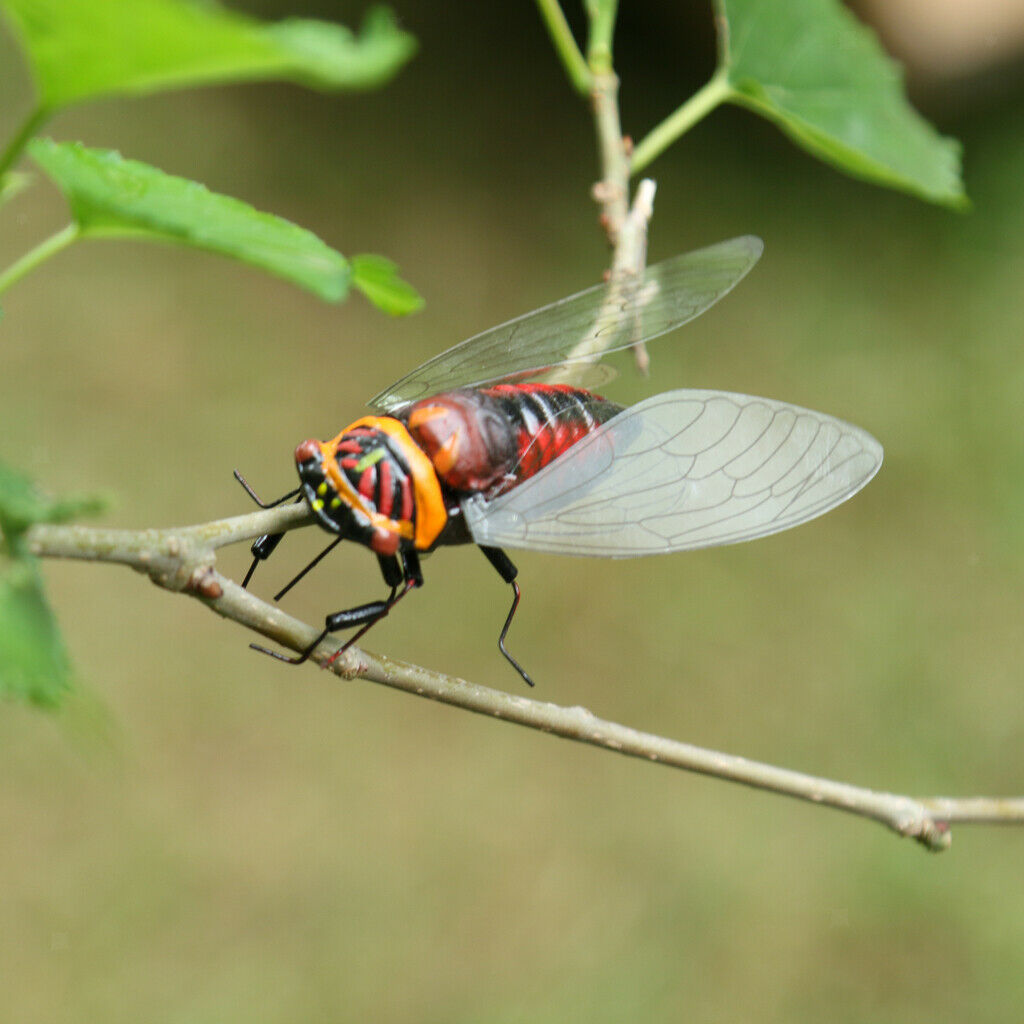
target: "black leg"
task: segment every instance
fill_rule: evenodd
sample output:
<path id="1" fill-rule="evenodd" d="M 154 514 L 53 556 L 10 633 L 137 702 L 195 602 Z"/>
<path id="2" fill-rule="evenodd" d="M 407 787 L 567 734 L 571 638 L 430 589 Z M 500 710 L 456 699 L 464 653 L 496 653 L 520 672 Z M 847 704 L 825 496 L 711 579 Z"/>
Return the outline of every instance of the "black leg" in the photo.
<path id="1" fill-rule="evenodd" d="M 424 582 L 418 555 L 414 550 L 403 553 L 403 574 L 405 582 L 410 582 L 417 587 L 422 587 Z"/>
<path id="2" fill-rule="evenodd" d="M 505 645 L 505 640 L 520 600 L 521 592 L 516 580 L 518 569 L 501 549 L 481 545 L 480 549 L 505 582 L 509 583 L 513 588 L 514 596 L 512 605 L 498 639 L 499 650 L 526 683 L 532 688 L 535 684 L 529 675 L 507 649 Z"/>
<path id="3" fill-rule="evenodd" d="M 244 489 L 253 501 L 260 507 L 264 509 L 272 508 L 298 495 L 301 488 L 296 488 L 277 499 L 271 502 L 263 502 L 236 468 L 233 472 L 234 477 Z"/>
<path id="4" fill-rule="evenodd" d="M 502 549 L 480 545 L 480 549 L 505 582 L 510 584 L 517 578 L 518 570 Z"/>
<path id="5" fill-rule="evenodd" d="M 389 587 L 393 589 L 399 586 L 404 580 L 404 573 L 399 559 L 395 556 L 378 555 L 378 561 L 385 584 Z"/>
<path id="6" fill-rule="evenodd" d="M 246 589 L 252 577 L 259 562 L 269 558 L 285 534 L 274 534 L 260 536 L 251 546 L 253 561 L 242 582 L 242 588 Z M 261 500 L 237 469 L 232 472 L 236 479 L 253 501 L 260 507 L 264 509 L 272 508 L 299 495 L 299 488 L 294 489 L 274 501 L 268 503 Z M 300 579 L 303 572 L 293 583 Z"/>
<path id="7" fill-rule="evenodd" d="M 393 589 L 388 601 L 377 601 L 334 613 L 326 617 L 324 630 L 301 654 L 291 657 L 254 643 L 249 645 L 252 649 L 289 664 L 296 665 L 304 663 L 318 646 L 330 633 L 357 626 L 364 625 L 363 629 L 335 654 L 327 664 L 345 650 L 374 623 L 384 616 L 403 594 L 396 595 L 397 589 Z"/>
<path id="8" fill-rule="evenodd" d="M 278 601 L 329 553 L 344 539 L 340 536 L 333 541 L 319 554 L 312 560 L 287 584 L 274 596 L 274 600 Z M 284 534 L 261 538 L 257 541 L 280 539 Z M 255 555 L 256 544 L 253 544 L 253 551 Z M 269 556 L 256 556 L 260 558 Z M 276 540 L 273 546 L 276 547 Z"/>
<path id="9" fill-rule="evenodd" d="M 250 549 L 253 556 L 253 561 L 242 582 L 242 588 L 246 589 L 252 577 L 259 562 L 268 559 L 283 538 L 285 534 L 274 534 L 272 535 L 263 535 L 255 540 Z"/>
<path id="10" fill-rule="evenodd" d="M 401 564 L 395 556 L 379 556 L 379 562 L 385 581 L 392 588 L 389 597 L 386 601 L 375 601 L 326 616 L 324 631 L 302 652 L 296 656 L 290 657 L 254 643 L 249 646 L 257 651 L 289 664 L 298 665 L 307 661 L 319 644 L 331 633 L 358 626 L 362 627 L 324 663 L 324 668 L 328 667 L 392 609 L 411 589 L 424 585 L 418 557 L 413 551 L 403 554 Z M 397 587 L 404 582 L 402 590 Z"/>
<path id="11" fill-rule="evenodd" d="M 375 624 L 388 615 L 390 611 L 407 593 L 418 585 L 414 580 L 406 580 L 404 587 L 398 593 L 394 589 L 387 602 L 376 602 L 380 607 L 378 613 L 374 615 L 340 648 L 324 663 L 324 668 L 329 668 L 337 658 L 343 654 L 369 631 Z M 330 628 L 326 632 L 331 632 Z"/>

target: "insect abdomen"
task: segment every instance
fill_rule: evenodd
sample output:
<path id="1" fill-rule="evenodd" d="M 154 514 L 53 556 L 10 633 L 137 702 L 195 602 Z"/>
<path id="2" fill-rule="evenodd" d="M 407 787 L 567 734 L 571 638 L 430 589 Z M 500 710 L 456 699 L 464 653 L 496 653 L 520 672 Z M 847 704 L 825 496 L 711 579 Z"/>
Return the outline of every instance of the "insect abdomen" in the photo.
<path id="1" fill-rule="evenodd" d="M 621 407 L 587 391 L 565 385 L 525 384 L 521 385 L 498 385 L 484 391 L 503 402 L 515 429 L 516 463 L 513 472 L 517 482 L 532 476 L 566 451 L 602 423 L 621 411 Z"/>
<path id="2" fill-rule="evenodd" d="M 621 411 L 621 407 L 587 391 L 565 385 L 531 384 L 503 384 L 484 389 L 464 389 L 448 392 L 414 403 L 403 417 L 413 438 L 425 451 L 444 485 L 457 493 L 506 488 L 538 472 L 591 431 Z"/>

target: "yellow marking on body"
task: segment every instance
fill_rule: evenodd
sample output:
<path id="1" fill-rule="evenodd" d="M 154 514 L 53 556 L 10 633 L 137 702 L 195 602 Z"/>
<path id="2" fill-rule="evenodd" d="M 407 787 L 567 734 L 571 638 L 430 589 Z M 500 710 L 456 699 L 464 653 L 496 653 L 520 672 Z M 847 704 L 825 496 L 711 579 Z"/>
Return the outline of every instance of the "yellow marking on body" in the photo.
<path id="1" fill-rule="evenodd" d="M 342 503 L 341 498 L 336 496 L 330 501 L 330 508 L 335 509 L 339 507 Z"/>
<path id="2" fill-rule="evenodd" d="M 377 448 L 363 456 L 356 464 L 354 468 L 356 472 L 363 472 L 384 458 L 385 452 L 383 448 Z"/>
<path id="3" fill-rule="evenodd" d="M 319 498 L 314 500 L 311 504 L 313 510 L 319 512 L 324 508 L 324 502 Z"/>
<path id="4" fill-rule="evenodd" d="M 327 483 L 325 479 L 319 486 L 316 491 L 317 495 L 322 498 L 326 495 L 328 488 Z"/>
<path id="5" fill-rule="evenodd" d="M 369 520 L 374 527 L 383 529 L 413 541 L 418 549 L 425 550 L 436 540 L 447 521 L 447 514 L 438 477 L 428 456 L 413 440 L 405 426 L 399 421 L 390 417 L 371 417 L 360 418 L 348 426 L 330 442 L 321 442 L 322 466 L 326 476 L 342 500 Z M 394 520 L 369 507 L 360 494 L 354 489 L 334 458 L 337 447 L 344 435 L 358 428 L 378 429 L 388 435 L 404 458 L 412 476 L 415 508 L 417 513 L 415 525 L 407 520 Z"/>

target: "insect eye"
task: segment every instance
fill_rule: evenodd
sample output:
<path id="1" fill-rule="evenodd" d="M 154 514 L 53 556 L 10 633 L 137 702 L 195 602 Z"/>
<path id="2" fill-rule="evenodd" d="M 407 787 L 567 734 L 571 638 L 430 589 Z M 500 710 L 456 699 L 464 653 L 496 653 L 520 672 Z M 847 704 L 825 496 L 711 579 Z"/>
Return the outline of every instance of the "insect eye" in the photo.
<path id="1" fill-rule="evenodd" d="M 310 439 L 303 442 L 295 449 L 295 459 L 298 464 L 314 461 L 320 456 L 320 445 L 314 440 Z"/>

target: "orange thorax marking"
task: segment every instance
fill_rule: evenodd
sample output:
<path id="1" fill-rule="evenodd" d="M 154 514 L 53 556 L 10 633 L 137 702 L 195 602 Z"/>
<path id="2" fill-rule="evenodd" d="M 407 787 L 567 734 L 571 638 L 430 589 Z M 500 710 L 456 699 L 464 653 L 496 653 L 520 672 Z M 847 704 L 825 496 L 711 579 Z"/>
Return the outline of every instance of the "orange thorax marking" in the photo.
<path id="1" fill-rule="evenodd" d="M 459 455 L 462 430 L 456 425 L 453 430 L 453 410 L 444 405 L 433 405 L 416 408 L 409 417 L 409 428 L 418 432 L 432 421 L 441 420 L 438 427 L 450 429 L 452 433 L 429 455 L 437 473 L 444 476 L 451 471 Z M 436 444 L 439 439 L 432 437 L 428 432 L 428 436 Z"/>
<path id="2" fill-rule="evenodd" d="M 341 497 L 354 508 L 366 516 L 374 526 L 413 540 L 417 549 L 425 550 L 436 540 L 447 520 L 447 514 L 438 478 L 430 459 L 413 440 L 402 423 L 390 417 L 370 417 L 360 419 L 347 426 L 333 441 L 321 443 L 325 475 Z M 336 449 L 343 436 L 358 428 L 368 428 L 386 433 L 406 463 L 413 481 L 415 521 L 393 519 L 368 506 L 364 498 L 354 489 L 334 458 Z"/>

